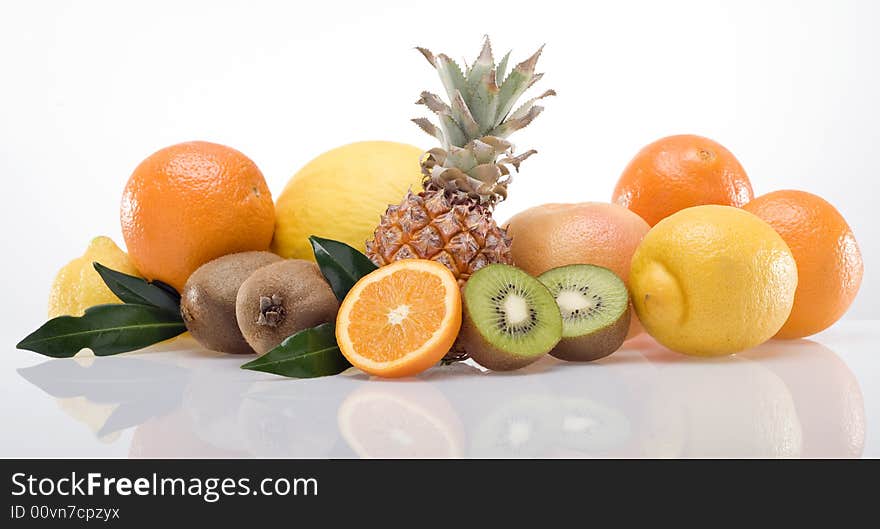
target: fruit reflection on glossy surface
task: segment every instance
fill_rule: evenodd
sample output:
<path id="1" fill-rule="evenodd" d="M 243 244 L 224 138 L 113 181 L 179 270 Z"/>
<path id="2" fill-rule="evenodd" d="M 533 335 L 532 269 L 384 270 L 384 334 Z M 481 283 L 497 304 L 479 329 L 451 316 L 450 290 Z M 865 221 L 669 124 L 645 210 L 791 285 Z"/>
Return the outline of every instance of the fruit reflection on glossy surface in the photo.
<path id="1" fill-rule="evenodd" d="M 95 403 L 90 401 L 84 397 L 61 398 L 57 399 L 58 407 L 71 417 L 85 424 L 95 435 L 102 442 L 113 443 L 119 438 L 121 432 L 117 431 L 106 433 L 103 431 L 103 427 L 108 419 L 119 406 L 116 404 L 105 404 Z"/>
<path id="2" fill-rule="evenodd" d="M 464 432 L 456 413 L 442 394 L 429 383 L 421 382 L 393 383 L 372 381 L 363 384 L 345 399 L 338 411 L 338 423 L 341 434 L 354 452 L 361 458 L 451 458 L 462 457 Z"/>
<path id="3" fill-rule="evenodd" d="M 193 434 L 204 442 L 219 449 L 229 451 L 245 451 L 246 445 L 244 429 L 240 427 L 238 412 L 243 402 L 242 396 L 247 393 L 253 382 L 237 376 L 232 369 L 205 369 L 195 372 L 184 392 L 182 404 Z"/>
<path id="4" fill-rule="evenodd" d="M 186 409 L 181 408 L 169 414 L 149 419 L 135 428 L 129 450 L 129 458 L 240 458 L 249 455 L 240 450 L 231 450 L 220 447 L 206 440 L 195 431 L 196 427 Z"/>
<path id="5" fill-rule="evenodd" d="M 85 356 L 72 359 L 52 360 L 18 371 L 23 378 L 56 399 L 59 407 L 72 418 L 87 425 L 97 438 L 106 442 L 115 439 L 121 431 L 142 423 L 152 417 L 180 408 L 181 393 L 186 383 L 187 372 L 175 366 L 167 366 L 133 357 L 118 357 L 98 358 Z"/>
<path id="6" fill-rule="evenodd" d="M 738 357 L 721 358 L 683 365 L 678 357 L 652 356 L 653 360 L 660 363 L 653 395 L 645 400 L 648 410 L 645 417 L 646 455 L 653 457 L 797 457 L 802 454 L 803 434 L 795 403 L 785 383 L 761 363 Z"/>
<path id="7" fill-rule="evenodd" d="M 335 412 L 343 398 L 341 394 L 319 391 L 319 379 L 296 381 L 293 385 L 277 380 L 266 380 L 253 383 L 241 397 L 242 401 L 236 413 L 238 424 L 243 433 L 244 449 L 252 456 L 270 458 L 309 457 L 328 457 L 332 455 L 332 451 L 341 441 L 337 430 Z"/>
<path id="8" fill-rule="evenodd" d="M 80 360 L 51 360 L 19 371 L 33 399 L 55 398 L 75 422 L 69 432 L 88 428 L 94 441 L 87 447 L 75 436 L 66 438 L 60 450 L 66 455 L 94 454 L 94 449 L 118 453 L 119 443 L 131 442 L 125 453 L 132 457 L 526 457 L 860 457 L 866 446 L 866 407 L 858 381 L 842 359 L 829 348 L 811 341 L 774 341 L 727 359 L 696 359 L 675 354 L 643 335 L 611 356 L 588 364 L 573 364 L 547 357 L 519 371 L 495 374 L 466 363 L 432 368 L 411 380 L 387 381 L 369 377 L 353 369 L 333 378 L 290 380 L 238 370 L 239 359 L 197 350 L 193 339 L 185 337 L 146 354 Z M 47 424 L 43 421 L 32 434 L 45 439 Z M 26 427 L 37 428 L 36 423 L 19 422 Z"/>
<path id="9" fill-rule="evenodd" d="M 563 370 L 570 371 L 572 376 L 554 377 L 553 382 L 531 381 L 527 375 L 510 380 L 511 376 L 487 374 L 482 384 L 492 386 L 479 403 L 469 408 L 468 421 L 471 426 L 470 457 L 601 457 L 624 455 L 623 449 L 631 444 L 634 428 L 633 420 L 636 416 L 632 400 L 625 390 L 624 373 L 616 373 L 599 367 L 604 364 L 613 365 L 613 360 L 609 358 L 592 365 L 569 365 L 549 357 L 526 369 L 558 374 Z"/>
<path id="10" fill-rule="evenodd" d="M 816 458 L 840 458 L 861 457 L 864 448 L 866 424 L 864 399 L 858 382 L 852 372 L 840 357 L 824 345 L 808 340 L 786 341 L 774 340 L 745 353 L 748 358 L 758 360 L 785 382 L 792 395 L 801 424 L 803 440 L 803 457 Z"/>

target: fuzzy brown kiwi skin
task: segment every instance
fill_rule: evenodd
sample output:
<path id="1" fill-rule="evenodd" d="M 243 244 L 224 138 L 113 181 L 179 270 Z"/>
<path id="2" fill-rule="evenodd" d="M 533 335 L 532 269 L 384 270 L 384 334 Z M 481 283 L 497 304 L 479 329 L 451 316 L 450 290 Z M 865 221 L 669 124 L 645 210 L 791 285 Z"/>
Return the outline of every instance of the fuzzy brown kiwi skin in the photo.
<path id="1" fill-rule="evenodd" d="M 588 335 L 567 338 L 563 337 L 549 354 L 562 360 L 576 362 L 589 362 L 603 358 L 617 351 L 625 340 L 628 332 L 631 316 L 631 308 L 629 302 L 625 311 L 618 320 L 611 325 Z"/>
<path id="2" fill-rule="evenodd" d="M 236 314 L 238 325 L 244 337 L 257 354 L 262 355 L 277 346 L 286 338 L 304 329 L 335 320 L 339 305 L 337 299 L 314 262 L 296 259 L 287 259 L 262 268 L 250 276 L 239 290 L 236 302 Z"/>
<path id="3" fill-rule="evenodd" d="M 216 351 L 237 354 L 253 354 L 254 351 L 244 338 L 238 326 L 235 312 L 236 298 L 239 288 L 252 273 L 263 266 L 283 260 L 279 256 L 270 252 L 253 251 L 226 255 L 204 264 L 189 277 L 181 294 L 181 315 L 190 333 L 205 348 Z"/>
<path id="4" fill-rule="evenodd" d="M 459 334 L 458 341 L 468 353 L 473 360 L 482 366 L 493 371 L 510 371 L 522 368 L 533 363 L 543 357 L 544 353 L 528 357 L 512 354 L 496 347 L 486 340 L 474 324 L 467 304 L 463 303 L 462 324 Z"/>

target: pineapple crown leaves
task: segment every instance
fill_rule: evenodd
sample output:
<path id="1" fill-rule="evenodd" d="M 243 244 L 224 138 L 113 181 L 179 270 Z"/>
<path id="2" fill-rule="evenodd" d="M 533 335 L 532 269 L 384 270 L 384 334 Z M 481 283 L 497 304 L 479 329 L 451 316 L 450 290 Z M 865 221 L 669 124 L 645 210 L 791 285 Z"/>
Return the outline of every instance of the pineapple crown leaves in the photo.
<path id="1" fill-rule="evenodd" d="M 513 132 L 527 126 L 544 109 L 536 103 L 544 98 L 555 95 L 555 91 L 549 89 L 539 96 L 527 101 L 514 111 L 513 107 L 526 91 L 544 75 L 535 72 L 536 64 L 543 50 L 543 46 L 527 59 L 517 65 L 507 74 L 507 65 L 510 55 L 509 51 L 497 65 L 493 58 L 490 40 L 487 36 L 479 55 L 474 63 L 463 70 L 456 62 L 444 54 L 435 55 L 425 48 L 416 48 L 438 72 L 449 102 L 444 102 L 438 95 L 423 91 L 416 103 L 427 106 L 438 117 L 440 124 L 439 128 L 423 117 L 412 120 L 425 131 L 439 140 L 446 149 L 452 146 L 463 147 L 470 141 L 486 136 L 507 137 Z"/>
<path id="2" fill-rule="evenodd" d="M 432 93 L 424 91 L 416 103 L 425 106 L 438 117 L 439 127 L 426 118 L 417 118 L 413 120 L 420 128 L 440 141 L 443 148 L 429 151 L 421 166 L 426 178 L 437 186 L 452 192 L 463 192 L 485 204 L 492 205 L 506 197 L 506 187 L 510 180 L 509 164 L 517 171 L 520 163 L 536 151 L 531 150 L 518 156 L 513 156 L 513 147 L 505 138 L 530 124 L 544 109 L 537 103 L 544 98 L 555 95 L 555 91 L 549 90 L 527 101 L 514 110 L 514 105 L 544 74 L 534 72 L 543 46 L 530 57 L 517 65 L 507 74 L 510 51 L 496 64 L 493 58 L 490 40 L 487 36 L 479 55 L 472 65 L 462 68 L 445 54 L 436 55 L 424 48 L 416 48 L 438 72 L 450 103 Z"/>
<path id="3" fill-rule="evenodd" d="M 465 147 L 452 147 L 448 150 L 437 148 L 429 150 L 422 162 L 422 170 L 425 177 L 425 186 L 433 185 L 453 195 L 464 194 L 477 200 L 480 204 L 490 207 L 507 198 L 507 186 L 512 182 L 512 176 L 507 166 L 511 165 L 518 171 L 520 163 L 538 151 L 532 149 L 514 157 L 512 144 L 506 140 L 491 136 L 487 136 L 480 139 L 473 140 Z"/>

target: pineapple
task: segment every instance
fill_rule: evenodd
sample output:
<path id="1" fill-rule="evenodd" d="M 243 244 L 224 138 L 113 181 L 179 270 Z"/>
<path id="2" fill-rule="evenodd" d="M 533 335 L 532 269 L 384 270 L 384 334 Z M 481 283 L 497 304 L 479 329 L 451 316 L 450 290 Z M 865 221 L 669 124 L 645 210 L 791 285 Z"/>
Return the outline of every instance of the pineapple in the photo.
<path id="1" fill-rule="evenodd" d="M 375 231 L 373 240 L 366 243 L 367 255 L 378 267 L 400 259 L 415 258 L 436 260 L 447 266 L 462 284 L 479 268 L 492 263 L 511 263 L 510 239 L 491 217 L 494 206 L 506 198 L 512 167 L 518 172 L 520 163 L 537 151 L 531 149 L 515 157 L 513 145 L 505 139 L 512 133 L 529 125 L 543 109 L 537 102 L 556 93 L 549 90 L 512 110 L 517 101 L 543 74 L 534 71 L 542 49 L 515 67 L 505 79 L 509 51 L 496 66 L 488 36 L 476 61 L 464 71 L 445 54 L 434 55 L 425 48 L 417 48 L 439 74 L 450 103 L 429 92 L 423 92 L 417 103 L 427 107 L 439 118 L 439 127 L 424 117 L 412 120 L 423 130 L 437 139 L 443 147 L 429 150 L 422 159 L 423 189 L 418 193 L 408 192 L 400 204 L 389 206 Z"/>

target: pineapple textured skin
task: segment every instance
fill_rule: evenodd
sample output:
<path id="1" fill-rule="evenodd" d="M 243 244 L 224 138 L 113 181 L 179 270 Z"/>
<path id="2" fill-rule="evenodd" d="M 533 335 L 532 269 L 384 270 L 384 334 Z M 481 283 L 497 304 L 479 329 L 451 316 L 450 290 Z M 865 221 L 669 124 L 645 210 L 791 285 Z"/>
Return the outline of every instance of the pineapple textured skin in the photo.
<path id="1" fill-rule="evenodd" d="M 454 195 L 431 186 L 420 194 L 408 193 L 401 203 L 389 207 L 382 219 L 373 241 L 367 243 L 366 254 L 379 267 L 401 259 L 429 259 L 445 264 L 462 284 L 475 272 L 487 264 L 496 263 L 512 264 L 510 248 L 510 239 L 502 228 L 498 227 L 487 208 L 468 200 L 457 203 Z"/>

